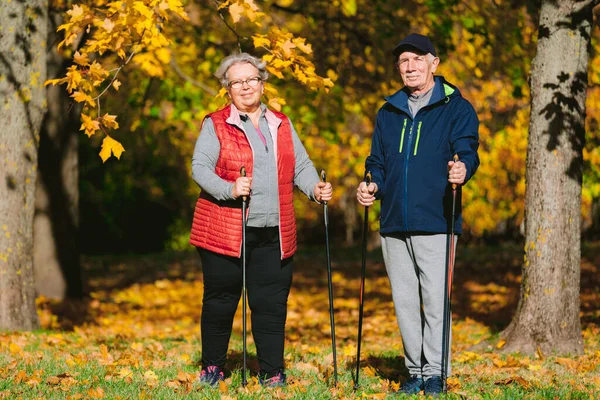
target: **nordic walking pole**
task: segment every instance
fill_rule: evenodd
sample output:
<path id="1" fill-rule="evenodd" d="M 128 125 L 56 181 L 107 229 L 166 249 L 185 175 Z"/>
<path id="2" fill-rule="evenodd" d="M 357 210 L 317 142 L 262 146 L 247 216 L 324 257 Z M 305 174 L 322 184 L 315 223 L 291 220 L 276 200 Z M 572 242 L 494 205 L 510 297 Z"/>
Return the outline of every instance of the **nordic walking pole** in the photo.
<path id="1" fill-rule="evenodd" d="M 246 295 L 246 206 L 247 196 L 242 196 L 242 249 L 241 253 L 242 261 L 242 306 L 243 312 L 242 316 L 243 342 L 243 355 L 242 378 L 242 385 L 244 388 L 247 384 L 247 369 L 247 321 L 246 316 L 247 312 Z M 243 165 L 240 170 L 240 174 L 242 177 L 246 177 L 246 170 Z"/>
<path id="2" fill-rule="evenodd" d="M 328 207 L 327 202 L 324 202 L 324 213 L 325 235 L 326 246 L 327 266 L 328 285 L 329 301 L 330 320 L 331 336 L 333 357 L 334 375 L 334 386 L 337 386 L 337 367 L 336 344 L 335 329 L 334 312 L 333 297 L 332 276 L 331 261 L 328 228 Z M 326 175 L 325 170 L 321 170 L 321 179 L 324 184 L 326 181 Z"/>
<path id="3" fill-rule="evenodd" d="M 361 278 L 359 300 L 359 313 L 357 355 L 356 369 L 354 386 L 354 390 L 358 389 L 359 379 L 360 351 L 361 347 L 364 301 L 364 292 L 366 269 L 367 240 L 368 232 L 368 213 L 369 207 L 365 206 L 364 222 L 363 227 L 362 259 Z M 372 179 L 371 173 L 367 172 L 365 180 L 366 185 L 369 186 Z"/>
<path id="4" fill-rule="evenodd" d="M 452 210 L 451 227 L 449 235 L 447 254 L 447 270 L 445 275 L 444 306 L 442 354 L 442 374 L 443 392 L 447 393 L 447 378 L 450 346 L 451 324 L 451 302 L 452 284 L 455 254 L 454 246 L 455 238 L 454 228 L 455 222 L 456 195 L 457 191 L 457 184 L 452 184 Z M 455 163 L 460 159 L 456 153 L 452 159 Z"/>

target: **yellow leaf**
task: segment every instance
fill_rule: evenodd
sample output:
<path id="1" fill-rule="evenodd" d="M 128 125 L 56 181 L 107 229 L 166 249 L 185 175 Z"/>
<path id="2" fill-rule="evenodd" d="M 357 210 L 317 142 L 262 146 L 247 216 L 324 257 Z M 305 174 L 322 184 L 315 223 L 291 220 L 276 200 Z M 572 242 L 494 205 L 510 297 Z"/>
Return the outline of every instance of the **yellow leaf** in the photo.
<path id="1" fill-rule="evenodd" d="M 254 47 L 257 48 L 264 46 L 270 46 L 271 42 L 266 36 L 262 35 L 253 35 L 252 38 L 254 43 Z M 273 55 L 264 55 L 262 59 L 268 62 L 273 58 Z"/>
<path id="2" fill-rule="evenodd" d="M 67 14 L 70 15 L 70 16 L 72 20 L 74 19 L 76 20 L 83 16 L 84 11 L 83 7 L 79 6 L 80 5 L 75 5 L 73 8 L 73 9 L 67 11 Z"/>
<path id="3" fill-rule="evenodd" d="M 153 379 L 154 380 L 158 379 L 158 377 L 154 371 L 150 370 L 149 370 L 144 373 L 144 378 L 147 380 Z"/>
<path id="4" fill-rule="evenodd" d="M 83 122 L 80 128 L 80 130 L 85 130 L 85 134 L 89 137 L 91 137 L 96 131 L 100 129 L 100 124 L 98 120 L 94 119 L 87 115 L 82 113 L 81 116 L 82 122 Z"/>
<path id="5" fill-rule="evenodd" d="M 373 377 L 377 376 L 376 375 L 376 371 L 373 367 L 369 366 L 365 367 L 364 366 L 363 370 L 366 376 Z"/>
<path id="6" fill-rule="evenodd" d="M 101 151 L 99 154 L 104 163 L 111 156 L 111 152 L 118 160 L 124 151 L 125 151 L 121 143 L 113 139 L 107 135 L 103 141 Z M 124 368 L 119 372 L 119 376 L 123 377 L 122 374 L 130 373 L 126 376 L 131 377 L 132 373 L 129 369 Z"/>
<path id="7" fill-rule="evenodd" d="M 95 104 L 94 101 L 91 96 L 83 92 L 77 91 L 76 91 L 70 96 L 73 97 L 75 101 L 80 102 L 86 102 L 92 106 L 96 105 Z"/>
<path id="8" fill-rule="evenodd" d="M 107 127 L 113 129 L 118 129 L 119 127 L 118 121 L 117 123 L 116 120 L 116 115 L 109 115 L 107 112 L 102 118 L 102 124 Z"/>
<path id="9" fill-rule="evenodd" d="M 133 372 L 128 368 L 121 368 L 118 373 L 118 376 L 122 379 L 128 382 L 132 382 Z M 104 151 L 105 141 L 111 137 L 107 136 L 104 140 L 102 145 L 103 149 L 102 151 Z M 110 157 L 110 154 L 106 157 L 106 158 Z M 104 157 L 102 161 L 105 161 Z"/>
<path id="10" fill-rule="evenodd" d="M 507 365 L 507 362 L 501 359 L 497 358 L 496 358 L 492 360 L 493 363 L 496 367 L 501 368 Z"/>
<path id="11" fill-rule="evenodd" d="M 77 51 L 76 51 L 73 58 L 74 62 L 79 65 L 84 66 L 89 65 L 89 62 L 90 60 L 87 54 L 85 53 L 82 54 Z"/>
<path id="12" fill-rule="evenodd" d="M 222 394 L 224 394 L 228 392 L 228 387 L 225 381 L 221 380 L 220 382 L 219 380 L 219 392 Z"/>
<path id="13" fill-rule="evenodd" d="M 17 354 L 22 352 L 22 348 L 16 344 L 11 342 L 9 346 L 9 349 L 12 354 Z"/>
<path id="14" fill-rule="evenodd" d="M 115 79 L 112 85 L 114 89 L 118 91 L 120 86 L 121 86 L 121 82 L 119 80 Z"/>
<path id="15" fill-rule="evenodd" d="M 283 105 L 285 105 L 285 101 L 281 98 L 276 97 L 274 98 L 269 99 L 268 103 L 269 107 L 276 110 L 277 111 L 281 111 Z"/>
<path id="16" fill-rule="evenodd" d="M 45 86 L 50 85 L 54 85 L 61 84 L 67 81 L 67 79 L 65 78 L 61 78 L 59 79 L 55 79 L 47 80 L 44 84 Z"/>
<path id="17" fill-rule="evenodd" d="M 153 17 L 153 12 L 141 1 L 135 1 L 134 3 L 134 7 L 132 7 L 145 17 L 149 19 Z"/>
<path id="18" fill-rule="evenodd" d="M 310 44 L 306 44 L 305 42 L 306 38 L 295 38 L 297 39 L 293 39 L 294 44 L 302 51 L 307 54 L 312 54 L 312 48 Z"/>
<path id="19" fill-rule="evenodd" d="M 233 3 L 235 4 L 230 5 L 228 9 L 234 23 L 236 23 L 240 20 L 242 15 L 244 12 L 244 7 L 237 3 Z"/>
<path id="20" fill-rule="evenodd" d="M 103 389 L 99 387 L 95 388 L 90 388 L 87 393 L 87 395 L 94 399 L 101 399 L 105 397 L 105 395 Z"/>
<path id="21" fill-rule="evenodd" d="M 497 343 L 496 347 L 499 349 L 501 349 L 506 343 L 506 341 L 505 340 L 501 340 Z"/>
<path id="22" fill-rule="evenodd" d="M 447 383 L 449 387 L 450 388 L 455 390 L 461 388 L 461 384 L 459 379 L 455 377 L 451 377 L 447 378 Z"/>
<path id="23" fill-rule="evenodd" d="M 284 56 L 287 58 L 291 57 L 291 50 L 297 46 L 289 39 L 281 45 L 281 47 L 283 51 Z"/>
<path id="24" fill-rule="evenodd" d="M 481 360 L 482 358 L 479 354 L 472 352 L 467 351 L 457 354 L 457 355 L 454 359 L 458 362 L 467 362 L 475 360 Z"/>
<path id="25" fill-rule="evenodd" d="M 109 34 L 114 28 L 115 24 L 110 18 L 106 18 L 103 22 L 102 26 Z"/>

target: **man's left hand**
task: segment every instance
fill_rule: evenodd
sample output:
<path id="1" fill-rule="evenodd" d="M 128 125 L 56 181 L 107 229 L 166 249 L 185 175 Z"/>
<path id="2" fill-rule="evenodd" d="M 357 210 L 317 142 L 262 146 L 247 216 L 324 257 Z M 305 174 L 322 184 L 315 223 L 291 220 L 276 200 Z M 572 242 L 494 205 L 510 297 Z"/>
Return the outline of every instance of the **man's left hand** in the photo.
<path id="1" fill-rule="evenodd" d="M 448 182 L 455 184 L 461 185 L 465 182 L 466 176 L 466 167 L 464 163 L 460 161 L 455 162 L 450 160 L 448 163 Z"/>

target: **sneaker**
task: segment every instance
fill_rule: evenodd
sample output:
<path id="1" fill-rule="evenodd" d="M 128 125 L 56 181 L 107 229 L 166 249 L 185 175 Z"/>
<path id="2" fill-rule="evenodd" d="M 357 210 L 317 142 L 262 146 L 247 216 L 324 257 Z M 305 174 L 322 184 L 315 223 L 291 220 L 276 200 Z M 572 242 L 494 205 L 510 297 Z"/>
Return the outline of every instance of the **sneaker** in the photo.
<path id="1" fill-rule="evenodd" d="M 200 383 L 204 383 L 213 386 L 217 385 L 219 381 L 224 381 L 224 374 L 219 367 L 213 365 L 202 369 L 200 373 L 199 380 Z"/>
<path id="2" fill-rule="evenodd" d="M 425 381 L 424 387 L 424 391 L 426 396 L 431 396 L 436 398 L 440 396 L 443 391 L 443 383 L 441 377 L 437 376 L 433 376 Z"/>
<path id="3" fill-rule="evenodd" d="M 277 374 L 269 378 L 264 377 L 260 377 L 259 381 L 262 386 L 267 387 L 282 387 L 286 385 L 286 376 L 283 371 L 279 371 Z"/>
<path id="4" fill-rule="evenodd" d="M 399 393 L 410 395 L 417 394 L 422 390 L 424 386 L 424 382 L 422 378 L 415 375 L 412 375 L 406 382 L 402 384 L 398 392 Z"/>

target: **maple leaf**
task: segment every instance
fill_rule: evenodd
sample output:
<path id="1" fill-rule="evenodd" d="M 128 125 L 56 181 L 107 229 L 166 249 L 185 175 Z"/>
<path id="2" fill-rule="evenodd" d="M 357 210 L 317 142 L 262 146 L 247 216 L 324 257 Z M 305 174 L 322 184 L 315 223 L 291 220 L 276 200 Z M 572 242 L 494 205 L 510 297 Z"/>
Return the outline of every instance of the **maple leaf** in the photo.
<path id="1" fill-rule="evenodd" d="M 82 122 L 83 122 L 80 128 L 80 130 L 85 130 L 85 134 L 89 137 L 90 137 L 96 133 L 100 128 L 100 123 L 98 120 L 94 119 L 87 115 L 82 113 L 81 116 Z"/>
<path id="2" fill-rule="evenodd" d="M 153 12 L 145 5 L 143 1 L 134 1 L 134 3 L 133 8 L 140 13 L 144 17 L 150 20 L 153 15 Z"/>
<path id="3" fill-rule="evenodd" d="M 119 124 L 116 120 L 116 115 L 110 115 L 107 113 L 102 117 L 101 121 L 104 126 L 111 129 L 117 129 L 119 128 Z"/>
<path id="4" fill-rule="evenodd" d="M 131 382 L 133 378 L 133 371 L 128 368 L 121 368 L 118 372 L 118 377 L 119 377 L 127 382 Z M 107 158 L 111 156 L 109 154 L 109 156 Z M 105 161 L 104 158 L 103 161 Z"/>
<path id="5" fill-rule="evenodd" d="M 96 387 L 98 388 L 91 388 L 87 391 L 87 395 L 91 398 L 96 399 L 101 399 L 105 397 L 105 395 L 104 390 L 100 387 Z"/>
<path id="6" fill-rule="evenodd" d="M 99 63 L 95 61 L 90 65 L 89 71 L 88 73 L 93 83 L 93 86 L 99 86 L 106 78 L 109 74 L 100 63 Z"/>
<path id="7" fill-rule="evenodd" d="M 125 151 L 121 143 L 113 139 L 107 135 L 104 139 L 102 143 L 102 147 L 99 155 L 104 163 L 110 157 L 112 153 L 117 159 L 120 159 L 121 154 Z"/>
<path id="8" fill-rule="evenodd" d="M 297 38 L 293 39 L 293 42 L 297 47 L 299 49 L 306 54 L 312 54 L 312 46 L 309 44 L 305 44 L 306 39 L 304 38 Z"/>
<path id="9" fill-rule="evenodd" d="M 253 36 L 252 36 L 254 47 L 256 48 L 263 47 L 261 46 L 269 47 L 271 43 L 270 39 L 267 36 L 263 35 L 255 35 Z M 263 55 L 262 59 L 268 62 L 273 58 L 273 55 L 272 55 L 266 54 L 268 55 Z"/>
<path id="10" fill-rule="evenodd" d="M 292 56 L 292 49 L 297 47 L 296 46 L 290 39 L 287 39 L 281 46 L 281 48 L 283 52 L 284 57 L 289 58 Z"/>
<path id="11" fill-rule="evenodd" d="M 109 34 L 114 29 L 115 25 L 115 24 L 110 18 L 106 18 L 103 22 L 102 26 Z"/>
<path id="12" fill-rule="evenodd" d="M 80 102 L 86 102 L 90 105 L 94 107 L 95 103 L 92 97 L 87 94 L 83 92 L 77 91 L 76 91 L 72 93 L 70 97 L 74 98 L 75 101 Z"/>
<path id="13" fill-rule="evenodd" d="M 67 14 L 71 17 L 71 21 L 72 23 L 76 21 L 83 19 L 84 9 L 82 6 L 78 5 L 74 5 L 72 9 L 67 11 Z"/>
<path id="14" fill-rule="evenodd" d="M 237 3 L 234 3 L 230 5 L 228 9 L 234 23 L 237 23 L 241 18 L 245 10 L 243 6 Z"/>
<path id="15" fill-rule="evenodd" d="M 90 58 L 89 60 L 88 54 L 84 53 L 82 54 L 78 51 L 76 51 L 73 58 L 74 62 L 79 65 L 84 66 L 89 65 L 89 64 Z"/>

